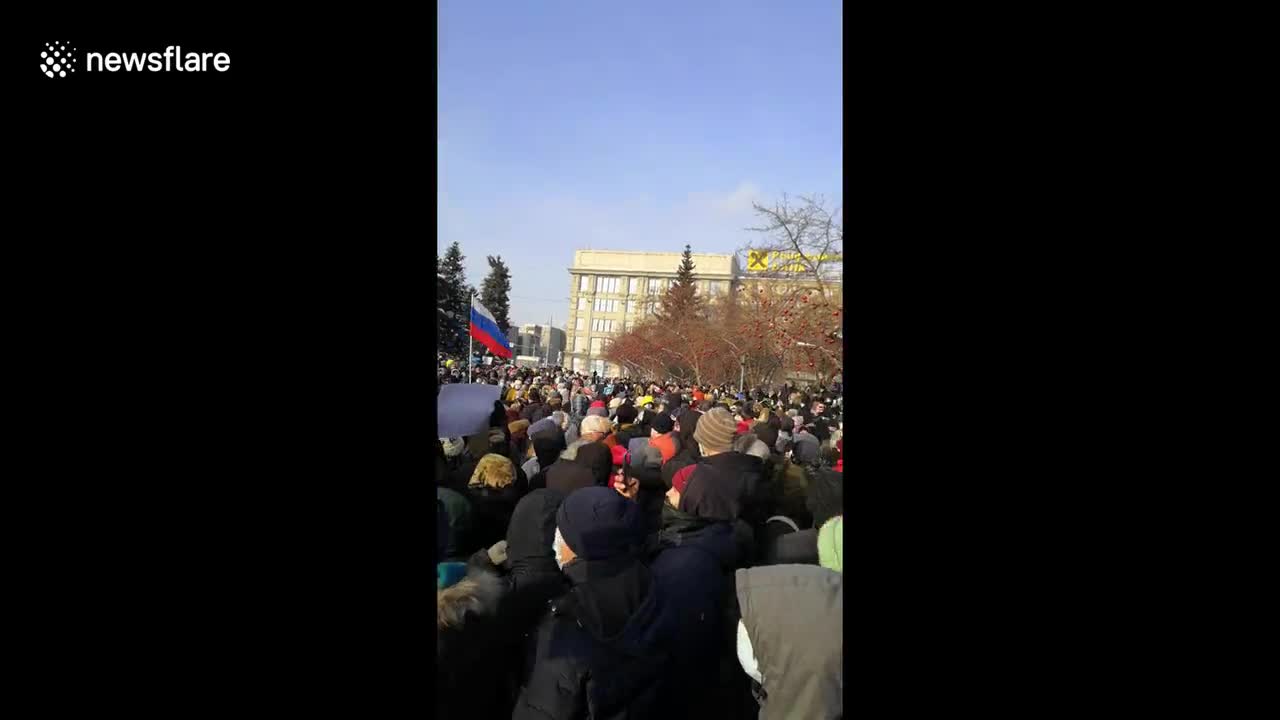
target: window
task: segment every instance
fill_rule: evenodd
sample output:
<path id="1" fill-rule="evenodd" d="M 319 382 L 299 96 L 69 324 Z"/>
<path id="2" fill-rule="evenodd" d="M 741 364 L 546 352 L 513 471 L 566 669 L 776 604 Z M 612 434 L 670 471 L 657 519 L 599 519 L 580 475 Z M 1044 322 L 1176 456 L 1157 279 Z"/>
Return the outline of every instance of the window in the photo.
<path id="1" fill-rule="evenodd" d="M 600 355 L 603 351 L 603 338 L 599 337 L 594 337 L 590 339 L 591 354 L 594 356 Z"/>
<path id="2" fill-rule="evenodd" d="M 591 286 L 591 276 L 585 274 L 580 276 L 580 291 L 589 291 Z"/>
<path id="3" fill-rule="evenodd" d="M 615 312 L 617 309 L 618 301 L 614 300 L 610 300 L 596 299 L 594 306 L 595 311 L 600 312 Z"/>
<path id="4" fill-rule="evenodd" d="M 615 277 L 600 277 L 598 285 L 597 292 L 604 293 L 617 293 L 619 285 L 619 278 Z"/>
<path id="5" fill-rule="evenodd" d="M 633 329 L 634 323 L 632 320 L 627 320 L 625 323 L 625 331 L 629 331 Z"/>
<path id="6" fill-rule="evenodd" d="M 589 300 L 584 296 L 580 297 L 579 296 L 577 309 L 580 311 L 586 311 L 589 307 Z"/>
<path id="7" fill-rule="evenodd" d="M 574 330 L 579 332 L 585 329 L 585 318 L 580 316 L 576 318 Z"/>
<path id="8" fill-rule="evenodd" d="M 628 300 L 626 303 L 626 311 L 629 315 L 635 313 L 636 309 L 636 300 Z"/>
<path id="9" fill-rule="evenodd" d="M 665 291 L 666 279 L 650 278 L 648 284 L 648 295 L 658 295 Z"/>
<path id="10" fill-rule="evenodd" d="M 574 337 L 573 353 L 583 353 L 586 349 L 586 336 L 582 335 L 578 335 Z"/>
<path id="11" fill-rule="evenodd" d="M 575 372 L 582 372 L 585 367 L 585 360 L 576 356 L 572 361 L 572 370 Z"/>
<path id="12" fill-rule="evenodd" d="M 629 281 L 629 285 L 628 294 L 631 295 L 640 294 L 641 278 L 636 277 L 632 277 Z"/>
<path id="13" fill-rule="evenodd" d="M 710 281 L 709 286 L 708 293 L 713 296 L 720 293 L 721 283 L 718 281 Z"/>
<path id="14" fill-rule="evenodd" d="M 613 332 L 616 326 L 616 320 L 596 319 L 592 323 L 592 331 L 599 332 Z"/>

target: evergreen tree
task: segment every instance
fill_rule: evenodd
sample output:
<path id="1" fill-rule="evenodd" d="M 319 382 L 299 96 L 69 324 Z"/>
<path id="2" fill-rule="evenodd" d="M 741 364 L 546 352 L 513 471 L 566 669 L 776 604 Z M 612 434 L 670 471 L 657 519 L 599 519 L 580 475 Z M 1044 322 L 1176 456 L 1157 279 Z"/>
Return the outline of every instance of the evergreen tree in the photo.
<path id="1" fill-rule="evenodd" d="M 677 277 L 675 281 L 668 289 L 664 297 L 661 311 L 657 314 L 660 320 L 666 321 L 700 314 L 701 308 L 696 292 L 695 264 L 692 259 L 691 246 L 686 244 L 680 265 L 677 269 Z"/>
<path id="2" fill-rule="evenodd" d="M 458 355 L 465 354 L 467 345 L 470 311 L 470 297 L 467 292 L 463 262 L 465 258 L 461 252 L 459 244 L 455 241 L 450 245 L 443 258 L 437 257 L 437 268 L 438 282 L 437 299 L 439 310 L 441 349 L 448 353 Z"/>
<path id="3" fill-rule="evenodd" d="M 489 274 L 483 282 L 479 300 L 492 314 L 501 332 L 505 336 L 510 326 L 508 315 L 509 309 L 510 275 L 509 269 L 499 256 L 488 256 L 487 260 L 491 269 Z"/>

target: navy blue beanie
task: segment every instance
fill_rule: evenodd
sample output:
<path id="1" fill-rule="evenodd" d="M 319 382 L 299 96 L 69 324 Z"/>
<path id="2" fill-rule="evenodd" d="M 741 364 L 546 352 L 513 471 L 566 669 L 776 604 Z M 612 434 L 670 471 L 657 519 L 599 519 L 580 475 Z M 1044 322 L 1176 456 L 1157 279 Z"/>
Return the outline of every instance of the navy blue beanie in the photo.
<path id="1" fill-rule="evenodd" d="M 557 525 L 565 542 L 577 557 L 584 560 L 604 560 L 627 554 L 640 545 L 645 535 L 639 507 L 612 488 L 595 486 L 578 489 L 568 495 L 557 512 Z"/>

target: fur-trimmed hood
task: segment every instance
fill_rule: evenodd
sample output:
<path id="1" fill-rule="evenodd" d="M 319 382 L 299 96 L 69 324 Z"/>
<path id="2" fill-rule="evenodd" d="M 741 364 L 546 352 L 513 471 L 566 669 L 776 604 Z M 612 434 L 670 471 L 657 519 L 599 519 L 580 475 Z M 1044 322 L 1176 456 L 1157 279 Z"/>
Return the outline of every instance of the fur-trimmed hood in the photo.
<path id="1" fill-rule="evenodd" d="M 462 580 L 448 588 L 437 591 L 437 604 L 438 630 L 458 630 L 462 628 L 469 614 L 479 616 L 491 616 L 495 614 L 504 589 L 502 581 L 497 575 L 483 570 L 472 568 Z"/>

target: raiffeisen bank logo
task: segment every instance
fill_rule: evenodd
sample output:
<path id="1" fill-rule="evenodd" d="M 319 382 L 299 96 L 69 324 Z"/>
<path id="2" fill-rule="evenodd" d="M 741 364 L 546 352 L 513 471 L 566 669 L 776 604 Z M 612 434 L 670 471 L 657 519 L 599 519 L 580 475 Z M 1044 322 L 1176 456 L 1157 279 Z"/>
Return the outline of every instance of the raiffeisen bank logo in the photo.
<path id="1" fill-rule="evenodd" d="M 160 73 L 175 72 L 179 73 L 228 72 L 231 66 L 231 58 L 227 52 L 183 52 L 181 46 L 170 45 L 161 52 L 101 52 L 86 50 L 83 54 L 86 61 L 83 69 L 89 73 L 145 72 Z M 68 77 L 68 73 L 76 73 L 79 64 L 78 49 L 69 42 L 47 43 L 41 54 L 41 72 L 50 77 Z"/>
<path id="2" fill-rule="evenodd" d="M 41 60 L 40 69 L 42 73 L 51 78 L 58 77 L 67 77 L 69 73 L 75 73 L 77 61 L 73 54 L 75 48 L 63 40 L 62 42 L 45 43 L 46 47 L 41 53 Z"/>

